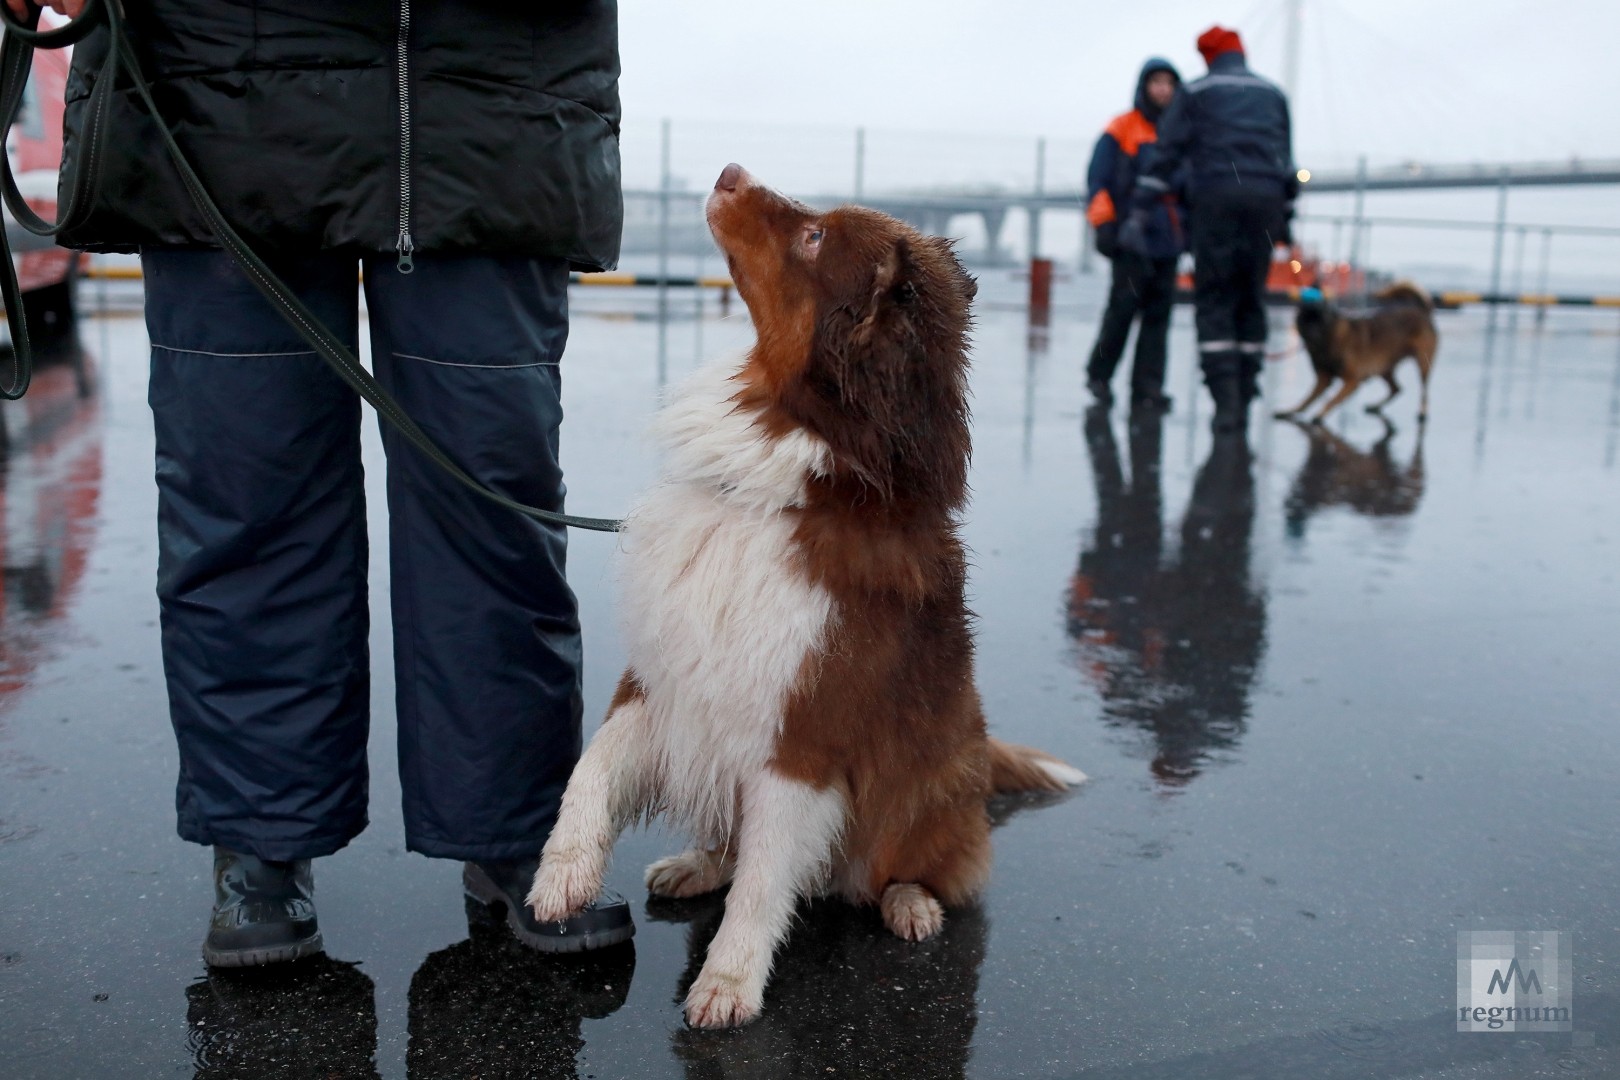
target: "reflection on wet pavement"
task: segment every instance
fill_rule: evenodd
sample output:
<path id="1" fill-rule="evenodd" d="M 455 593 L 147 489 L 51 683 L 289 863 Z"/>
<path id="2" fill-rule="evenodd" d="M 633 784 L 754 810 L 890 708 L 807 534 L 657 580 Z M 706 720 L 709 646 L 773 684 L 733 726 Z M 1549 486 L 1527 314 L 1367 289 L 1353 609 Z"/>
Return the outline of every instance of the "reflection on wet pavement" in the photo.
<path id="1" fill-rule="evenodd" d="M 484 905 L 466 900 L 467 939 L 429 954 L 411 978 L 408 994 L 408 1074 L 426 1079 L 458 1076 L 576 1079 L 581 1020 L 608 1016 L 624 1004 L 636 962 L 633 944 L 581 956 L 543 957 L 520 945 Z M 374 983 L 357 965 L 319 956 L 277 968 L 212 971 L 186 988 L 188 1041 L 198 1080 L 251 1080 L 278 1077 L 376 1077 L 377 1033 Z"/>
<path id="2" fill-rule="evenodd" d="M 825 899 L 801 906 L 795 930 L 777 955 L 761 1018 L 737 1032 L 680 1029 L 671 1036 L 675 1056 L 685 1065 L 687 1080 L 748 1080 L 755 1077 L 807 1080 L 831 1076 L 883 1077 L 902 1076 L 918 1080 L 951 1080 L 967 1076 L 977 1018 L 980 971 L 989 945 L 990 923 L 980 906 L 951 909 L 942 932 L 922 943 L 905 942 L 887 930 L 875 908 L 857 908 L 839 900 Z M 683 1001 L 724 915 L 723 896 L 717 894 L 683 902 L 649 896 L 645 910 L 649 921 L 685 925 L 686 962 L 670 1001 Z M 1056 805 L 1069 797 L 1061 793 L 996 796 L 989 805 L 992 825 L 999 828 L 1024 811 Z"/>
<path id="3" fill-rule="evenodd" d="M 7 709 L 12 700 L 27 689 L 41 660 L 48 656 L 83 577 L 95 530 L 102 483 L 102 451 L 98 399 L 92 392 L 93 362 L 74 340 L 41 355 L 31 391 L 13 414 L 0 414 L 0 543 L 4 543 L 0 587 L 0 776 L 20 782 L 52 772 L 52 766 L 5 743 Z M 37 825 L 0 817 L 0 845 L 28 838 L 37 831 Z"/>
<path id="4" fill-rule="evenodd" d="M 305 1076 L 378 1077 L 375 1065 L 377 1027 L 373 982 L 357 965 L 318 956 L 277 969 L 214 971 L 186 988 L 187 1045 L 191 1049 L 197 1080 L 239 1080 L 252 1077 Z"/>
<path id="5" fill-rule="evenodd" d="M 1388 421 L 1342 409 L 1325 429 L 1255 420 L 1247 443 L 1213 440 L 1183 318 L 1171 336 L 1175 413 L 1148 418 L 1087 412 L 1079 365 L 1094 327 L 1064 315 L 1042 328 L 991 305 L 976 327 L 974 504 L 967 518 L 984 703 L 994 733 L 1050 749 L 1095 777 L 1066 799 L 994 801 L 995 871 L 980 906 L 951 912 L 939 939 L 912 945 L 888 935 L 876 914 L 829 901 L 806 906 L 780 955 L 760 1021 L 735 1033 L 687 1031 L 679 1004 L 721 914 L 720 899 L 642 905 L 641 868 L 680 842 L 654 829 L 624 838 L 607 881 L 640 911 L 634 947 L 584 959 L 533 956 L 462 896 L 457 864 L 405 854 L 399 818 L 391 674 L 374 677 L 371 828 L 317 868 L 317 900 L 330 957 L 266 973 L 207 973 L 198 952 L 208 908 L 208 853 L 173 837 L 174 759 L 157 646 L 151 438 L 144 329 L 132 311 L 84 323 L 95 365 L 45 364 L 28 399 L 0 407 L 9 446 L 0 501 L 0 904 L 0 1077 L 539 1077 L 727 1080 L 856 1076 L 1035 1078 L 1620 1076 L 1620 785 L 1620 730 L 1614 723 L 1614 627 L 1620 623 L 1620 353 L 1612 314 L 1556 315 L 1540 333 L 1446 312 L 1427 427 L 1398 399 Z M 622 512 L 653 474 L 643 430 L 657 399 L 659 340 L 670 380 L 751 336 L 741 317 L 684 327 L 600 312 L 581 297 L 565 365 L 570 506 L 586 513 Z M 1568 930 L 1575 941 L 1575 1033 L 1533 1038 L 1455 1033 L 1456 932 L 1504 928 Z M 586 635 L 587 716 L 600 717 L 623 659 L 613 612 L 613 542 L 576 536 L 569 557 Z M 1267 395 L 1296 400 L 1310 375 L 1299 356 L 1268 368 Z M 387 619 L 374 618 L 373 656 L 391 655 Z M 388 596 L 386 563 L 371 567 L 376 611 Z M 367 426 L 368 477 L 380 484 L 380 448 Z"/>
<path id="6" fill-rule="evenodd" d="M 94 533 L 102 476 L 98 399 L 90 392 L 88 359 L 76 363 L 47 355 L 45 361 L 56 361 L 38 373 L 24 402 L 25 416 L 20 428 L 11 416 L 0 417 L 0 452 L 5 470 L 0 482 L 0 518 L 3 522 L 4 588 L 0 598 L 0 709 L 5 697 L 24 688 L 49 636 L 51 623 L 62 618 L 82 577 Z"/>
<path id="7" fill-rule="evenodd" d="M 1209 758 L 1237 746 L 1247 724 L 1251 688 L 1265 647 L 1265 597 L 1251 580 L 1250 551 L 1255 508 L 1252 455 L 1245 437 L 1217 437 L 1194 482 L 1172 555 L 1166 560 L 1160 475 L 1163 419 L 1156 413 L 1129 417 L 1130 474 L 1125 478 L 1108 412 L 1092 406 L 1083 422 L 1097 504 L 1097 524 L 1083 548 L 1068 592 L 1066 631 L 1075 641 L 1077 661 L 1100 690 L 1108 723 L 1140 727 L 1154 739 L 1149 771 L 1166 788 L 1179 787 L 1198 775 Z"/>
<path id="8" fill-rule="evenodd" d="M 1415 513 L 1424 492 L 1423 438 L 1425 426 L 1419 425 L 1416 444 L 1404 466 L 1393 460 L 1392 444 L 1398 431 L 1386 418 L 1377 416 L 1384 433 L 1365 451 L 1323 426 L 1297 421 L 1289 421 L 1309 438 L 1309 451 L 1285 501 L 1285 517 L 1290 537 L 1303 538 L 1309 518 L 1325 509 L 1341 506 L 1370 517 L 1399 517 Z"/>
<path id="9" fill-rule="evenodd" d="M 556 957 L 542 956 L 519 944 L 501 922 L 479 903 L 467 900 L 468 939 L 430 954 L 410 979 L 407 1064 L 410 1077 L 432 1078 L 456 1076 L 496 1077 L 519 1076 L 548 1080 L 577 1077 L 576 1058 L 585 1043 L 579 1032 L 582 1019 L 610 1016 L 625 1003 L 635 966 L 634 944 L 628 943 L 591 954 Z"/>
<path id="10" fill-rule="evenodd" d="M 759 1076 L 796 1080 L 827 1076 L 957 1078 L 965 1076 L 976 1020 L 979 969 L 987 948 L 988 922 L 976 907 L 953 911 L 939 934 L 923 943 L 909 944 L 887 931 L 875 909 L 858 909 L 830 899 L 801 907 L 801 923 L 778 954 L 762 1018 L 735 1032 L 721 1033 L 684 1029 L 672 1033 L 672 1046 L 689 1080 L 742 1080 Z M 689 963 L 674 991 L 680 1001 L 702 966 L 705 952 L 723 917 L 723 903 L 717 898 L 682 902 L 648 900 L 649 919 L 685 923 Z"/>

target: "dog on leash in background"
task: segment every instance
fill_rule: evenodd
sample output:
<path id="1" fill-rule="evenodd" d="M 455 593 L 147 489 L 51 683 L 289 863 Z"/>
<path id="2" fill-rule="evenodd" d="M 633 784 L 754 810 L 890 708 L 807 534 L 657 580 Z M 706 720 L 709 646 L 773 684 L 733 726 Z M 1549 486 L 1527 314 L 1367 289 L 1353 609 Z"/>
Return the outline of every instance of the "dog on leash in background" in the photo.
<path id="1" fill-rule="evenodd" d="M 885 926 L 903 938 L 921 941 L 941 929 L 947 907 L 971 902 L 987 881 L 991 861 L 987 799 L 997 791 L 1064 790 L 1085 775 L 1045 753 L 989 738 L 975 680 L 971 617 L 963 598 L 968 564 L 956 523 L 966 499 L 968 458 L 967 339 L 976 286 L 946 242 L 885 215 L 852 205 L 821 213 L 776 193 L 729 164 L 708 199 L 707 219 L 756 328 L 757 343 L 739 360 L 702 370 L 672 395 L 655 428 L 666 452 L 661 480 L 628 517 L 622 539 L 628 665 L 605 719 L 570 780 L 528 900 L 542 922 L 564 918 L 596 897 L 619 832 L 637 818 L 662 815 L 693 834 L 693 848 L 650 865 L 645 884 L 657 896 L 690 897 L 730 886 L 723 921 L 684 1003 L 686 1019 L 696 1027 L 729 1027 L 757 1016 L 774 956 L 801 896 L 825 893 L 879 906 Z"/>
<path id="2" fill-rule="evenodd" d="M 1277 412 L 1275 417 L 1288 420 L 1302 414 L 1338 380 L 1342 384 L 1312 420 L 1319 423 L 1368 380 L 1381 376 L 1390 389 L 1386 398 L 1367 407 L 1367 412 L 1378 413 L 1401 392 L 1393 372 L 1400 361 L 1411 356 L 1418 364 L 1422 393 L 1418 416 L 1421 423 L 1427 419 L 1429 379 L 1438 343 L 1431 299 L 1425 291 L 1410 282 L 1397 282 L 1376 293 L 1372 311 L 1355 314 L 1343 313 L 1316 288 L 1301 289 L 1296 326 L 1316 373 L 1316 383 L 1306 398 L 1294 409 Z"/>

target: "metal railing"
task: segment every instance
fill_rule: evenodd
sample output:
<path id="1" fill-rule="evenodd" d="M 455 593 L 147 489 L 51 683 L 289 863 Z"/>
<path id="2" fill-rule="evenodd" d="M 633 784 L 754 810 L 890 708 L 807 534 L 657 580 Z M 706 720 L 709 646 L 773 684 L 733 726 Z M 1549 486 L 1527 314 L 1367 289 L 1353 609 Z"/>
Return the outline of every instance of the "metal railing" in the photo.
<path id="1" fill-rule="evenodd" d="M 1091 140 L 855 129 L 664 123 L 625 130 L 626 266 L 660 279 L 685 272 L 688 259 L 694 276 L 707 274 L 715 253 L 701 212 L 711 179 L 728 160 L 738 160 L 766 182 L 822 207 L 856 199 L 909 221 L 924 231 L 963 238 L 963 252 L 978 265 L 1020 265 L 1035 253 L 1087 274 L 1099 269 L 1083 214 L 1084 176 L 1093 145 Z M 1406 237 L 1411 250 L 1429 246 L 1410 236 L 1414 229 L 1435 229 L 1433 247 L 1453 250 L 1452 266 L 1465 272 L 1426 284 L 1494 297 L 1523 292 L 1522 270 L 1509 270 L 1530 240 L 1539 237 L 1544 265 L 1535 292 L 1554 292 L 1547 277 L 1584 275 L 1588 282 L 1563 283 L 1562 292 L 1620 292 L 1620 272 L 1606 288 L 1609 267 L 1620 267 L 1620 215 L 1600 213 L 1614 224 L 1529 224 L 1510 220 L 1508 192 L 1517 188 L 1620 183 L 1620 160 L 1456 164 L 1411 162 L 1371 168 L 1363 158 L 1354 169 L 1315 172 L 1305 184 L 1299 205 L 1307 236 L 1327 259 L 1400 274 L 1424 260 L 1422 250 L 1398 252 L 1399 243 L 1380 246 L 1383 263 L 1372 256 L 1373 235 Z M 1496 192 L 1494 221 L 1466 221 L 1372 212 L 1368 199 L 1397 199 L 1397 191 L 1436 191 L 1447 188 L 1476 189 L 1454 200 L 1484 218 L 1491 188 Z M 1452 243 L 1442 238 L 1457 232 L 1495 235 L 1482 245 Z M 1333 199 L 1354 198 L 1349 213 L 1334 213 Z M 1518 204 L 1521 213 L 1537 213 L 1529 197 Z M 1487 266 L 1488 283 L 1477 272 Z"/>
<path id="2" fill-rule="evenodd" d="M 1414 161 L 1371 169 L 1366 167 L 1365 160 L 1354 170 L 1320 171 L 1310 175 L 1306 188 L 1310 191 L 1324 193 L 1438 189 L 1583 185 L 1591 184 L 1620 185 L 1620 159 L 1600 159 L 1588 161 L 1575 158 L 1564 162 L 1476 163 L 1425 163 Z"/>
<path id="3" fill-rule="evenodd" d="M 697 286 L 725 288 L 724 268 L 708 232 L 702 209 L 712 180 L 727 160 L 738 159 L 767 182 L 820 207 L 856 199 L 909 221 L 925 231 L 961 238 L 961 251 L 977 267 L 1023 267 L 1032 254 L 1054 259 L 1061 268 L 1087 274 L 1101 270 L 1083 214 L 1084 173 L 1094 143 L 1088 139 L 1052 139 L 952 133 L 664 122 L 626 128 L 623 144 L 626 184 L 623 276 L 578 278 L 581 284 L 648 284 L 658 289 L 658 311 L 668 314 L 668 289 Z M 1355 169 L 1317 173 L 1306 182 L 1295 230 L 1304 247 L 1328 266 L 1349 263 L 1398 276 L 1412 276 L 1433 291 L 1452 293 L 1459 302 L 1508 302 L 1553 296 L 1583 304 L 1620 290 L 1620 214 L 1605 215 L 1612 224 L 1511 220 L 1508 192 L 1523 185 L 1620 183 L 1620 161 L 1454 165 L 1410 163 L 1373 168 L 1363 159 Z M 1485 188 L 1446 201 L 1460 218 L 1371 211 L 1409 208 L 1395 192 L 1401 188 L 1433 190 L 1441 186 Z M 1521 213 L 1556 217 L 1564 200 L 1527 197 L 1512 204 Z M 1493 187 L 1495 220 L 1460 220 L 1465 212 L 1486 218 Z"/>

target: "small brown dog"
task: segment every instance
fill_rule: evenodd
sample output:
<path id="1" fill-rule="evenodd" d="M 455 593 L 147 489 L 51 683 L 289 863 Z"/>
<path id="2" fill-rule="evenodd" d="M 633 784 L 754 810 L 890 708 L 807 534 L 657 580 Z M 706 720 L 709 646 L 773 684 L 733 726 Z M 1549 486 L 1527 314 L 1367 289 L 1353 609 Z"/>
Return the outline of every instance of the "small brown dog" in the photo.
<path id="1" fill-rule="evenodd" d="M 1319 423 L 1370 378 L 1382 377 L 1389 387 L 1388 397 L 1366 408 L 1369 413 L 1379 413 L 1401 390 L 1393 375 L 1398 362 L 1412 356 L 1418 363 L 1422 388 L 1419 421 L 1427 420 L 1428 385 L 1439 337 L 1433 323 L 1431 298 L 1420 287 L 1408 282 L 1396 282 L 1374 295 L 1375 308 L 1366 314 L 1344 314 L 1316 288 L 1302 290 L 1295 324 L 1316 372 L 1316 382 L 1306 399 L 1293 409 L 1275 413 L 1276 418 L 1291 419 L 1306 411 L 1337 379 L 1343 383 L 1313 419 Z"/>

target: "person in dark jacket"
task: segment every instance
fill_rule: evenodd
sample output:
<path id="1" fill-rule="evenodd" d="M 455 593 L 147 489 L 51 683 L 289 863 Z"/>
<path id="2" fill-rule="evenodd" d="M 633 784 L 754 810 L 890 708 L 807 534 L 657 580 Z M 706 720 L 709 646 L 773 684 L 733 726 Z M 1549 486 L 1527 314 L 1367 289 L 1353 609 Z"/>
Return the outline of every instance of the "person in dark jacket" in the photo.
<path id="1" fill-rule="evenodd" d="M 1137 185 L 1131 212 L 1142 228 L 1161 199 L 1174 195 L 1182 182 L 1192 218 L 1191 238 L 1195 264 L 1196 326 L 1203 377 L 1216 405 L 1215 428 L 1234 433 L 1246 428 L 1248 403 L 1258 394 L 1258 377 L 1268 334 L 1263 293 L 1273 245 L 1284 242 L 1298 185 L 1292 156 L 1289 108 L 1282 90 L 1247 69 L 1241 39 L 1236 32 L 1216 25 L 1197 39 L 1199 50 L 1209 64 L 1208 74 L 1185 85 L 1158 125 L 1157 153 Z"/>
<path id="2" fill-rule="evenodd" d="M 1119 215 L 1129 213 L 1138 178 L 1154 158 L 1157 120 L 1172 101 L 1180 84 L 1179 74 L 1169 62 L 1155 56 L 1144 63 L 1137 80 L 1133 109 L 1112 119 L 1097 142 L 1089 166 L 1087 219 L 1094 231 L 1097 251 L 1113 263 L 1108 303 L 1087 366 L 1088 388 L 1101 406 L 1112 404 L 1111 380 L 1123 354 L 1132 323 L 1141 316 L 1131 376 L 1132 407 L 1168 410 L 1172 401 L 1163 392 L 1167 343 L 1178 257 L 1185 248 L 1185 224 L 1172 198 L 1161 198 L 1146 219 L 1146 225 L 1121 242 Z"/>
<path id="3" fill-rule="evenodd" d="M 164 118 L 224 215 L 335 334 L 357 346 L 357 269 L 363 270 L 375 374 L 420 426 L 478 481 L 527 504 L 562 510 L 560 362 L 566 341 L 568 269 L 613 267 L 621 229 L 617 16 L 613 0 L 531 5 L 435 4 L 396 0 L 293 0 L 273 6 L 189 0 L 128 0 L 127 30 Z M 84 250 L 141 252 L 151 346 L 150 403 L 155 417 L 162 653 L 179 753 L 178 834 L 214 848 L 216 903 L 203 953 L 211 965 L 243 967 L 320 951 L 310 860 L 341 849 L 367 825 L 369 685 L 366 509 L 360 455 L 360 402 L 257 293 L 194 208 L 132 91 L 113 95 L 96 205 L 63 241 Z M 454 482 L 385 425 L 394 659 L 406 844 L 415 853 L 462 860 L 468 894 L 505 904 L 518 937 L 533 947 L 564 952 L 622 941 L 634 932 L 626 904 L 611 893 L 569 923 L 536 925 L 523 900 L 581 745 L 581 642 L 576 600 L 565 579 L 565 532 L 487 503 Z M 105 26 L 77 46 L 66 95 L 65 152 L 74 156 L 87 128 L 86 102 L 109 41 Z"/>

